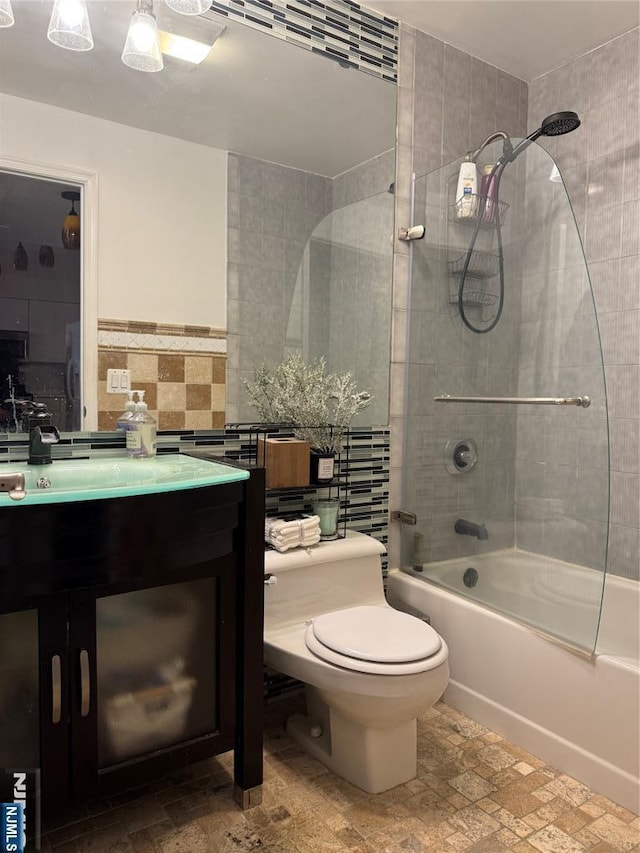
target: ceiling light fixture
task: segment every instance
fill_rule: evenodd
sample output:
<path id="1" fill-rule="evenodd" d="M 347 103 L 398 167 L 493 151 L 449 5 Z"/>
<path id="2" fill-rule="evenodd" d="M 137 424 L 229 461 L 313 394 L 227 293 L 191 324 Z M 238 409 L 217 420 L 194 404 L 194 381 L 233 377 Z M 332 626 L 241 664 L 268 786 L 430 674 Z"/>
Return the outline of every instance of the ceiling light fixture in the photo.
<path id="1" fill-rule="evenodd" d="M 153 5 L 152 0 L 138 0 L 136 10 L 133 12 L 122 55 L 122 62 L 136 70 L 148 72 L 160 72 L 164 66 L 159 39 L 156 19 L 153 13 Z"/>
<path id="2" fill-rule="evenodd" d="M 194 64 L 200 64 L 208 55 L 216 39 L 221 35 L 225 28 L 225 25 L 215 25 L 215 34 L 211 31 L 207 42 L 206 43 L 163 31 L 159 32 L 162 53 L 180 60 Z"/>
<path id="3" fill-rule="evenodd" d="M 12 26 L 14 23 L 14 17 L 10 0 L 0 0 L 0 28 L 4 28 Z"/>
<path id="4" fill-rule="evenodd" d="M 169 8 L 181 14 L 190 15 L 197 15 L 202 14 L 210 9 L 211 5 L 211 0 L 165 0 Z"/>
<path id="5" fill-rule="evenodd" d="M 55 0 L 54 6 L 50 20 L 47 35 L 48 39 L 53 43 L 66 49 L 77 51 L 87 51 L 92 49 L 94 44 L 85 0 Z"/>

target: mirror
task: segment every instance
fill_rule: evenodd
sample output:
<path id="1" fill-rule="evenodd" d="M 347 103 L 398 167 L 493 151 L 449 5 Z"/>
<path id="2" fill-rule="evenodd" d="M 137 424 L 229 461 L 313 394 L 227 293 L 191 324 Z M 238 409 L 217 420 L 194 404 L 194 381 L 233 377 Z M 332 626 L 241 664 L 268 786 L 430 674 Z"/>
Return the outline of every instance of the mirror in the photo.
<path id="1" fill-rule="evenodd" d="M 123 351 L 134 385 L 147 389 L 150 408 L 160 410 L 159 428 L 210 428 L 251 415 L 243 406 L 240 380 L 262 360 L 277 362 L 294 347 L 310 358 L 324 354 L 332 371 L 353 371 L 361 387 L 374 389 L 375 411 L 366 412 L 368 424 L 388 422 L 388 370 L 390 339 L 392 233 L 396 88 L 390 71 L 382 78 L 279 39 L 224 14 L 224 4 L 196 18 L 175 14 L 160 0 L 154 4 L 159 30 L 207 41 L 216 22 L 227 27 L 203 63 L 197 66 L 166 56 L 163 71 L 149 75 L 124 66 L 120 58 L 134 3 L 115 0 L 88 4 L 95 49 L 85 52 L 62 50 L 45 37 L 52 4 L 38 0 L 13 0 L 15 26 L 0 30 L 0 104 L 3 126 L 0 168 L 52 178 L 82 187 L 83 359 L 85 429 L 112 428 L 112 415 L 122 408 L 123 396 L 106 394 L 106 365 L 119 366 Z"/>

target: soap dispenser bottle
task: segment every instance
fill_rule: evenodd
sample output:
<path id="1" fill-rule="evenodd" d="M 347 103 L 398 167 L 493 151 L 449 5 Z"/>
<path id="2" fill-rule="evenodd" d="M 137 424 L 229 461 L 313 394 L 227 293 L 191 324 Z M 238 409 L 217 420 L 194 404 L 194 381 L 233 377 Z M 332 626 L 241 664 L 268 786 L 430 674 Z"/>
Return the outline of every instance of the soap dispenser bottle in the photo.
<path id="1" fill-rule="evenodd" d="M 134 416 L 135 408 L 135 403 L 133 399 L 134 391 L 128 391 L 128 400 L 125 404 L 125 410 L 118 418 L 116 422 L 116 429 L 120 431 L 126 430 L 126 423 Z"/>
<path id="2" fill-rule="evenodd" d="M 149 414 L 147 405 L 144 401 L 144 391 L 137 391 L 139 401 L 135 406 L 134 416 L 126 423 L 126 445 L 127 455 L 132 458 L 150 458 L 156 456 L 157 442 L 157 427 L 155 419 Z"/>

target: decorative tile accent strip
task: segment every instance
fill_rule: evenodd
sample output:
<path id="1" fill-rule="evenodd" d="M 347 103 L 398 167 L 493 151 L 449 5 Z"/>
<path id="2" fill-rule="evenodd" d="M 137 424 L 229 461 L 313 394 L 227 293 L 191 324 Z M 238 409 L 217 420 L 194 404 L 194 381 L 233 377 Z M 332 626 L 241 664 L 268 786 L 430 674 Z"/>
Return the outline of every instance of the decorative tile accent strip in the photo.
<path id="1" fill-rule="evenodd" d="M 226 354 L 227 348 L 227 339 L 209 337 L 177 336 L 163 334 L 105 331 L 99 330 L 98 335 L 98 347 L 122 348 L 136 350 L 196 352 Z"/>
<path id="2" fill-rule="evenodd" d="M 396 20 L 379 14 L 349 0 L 267 0 L 215 0 L 205 16 L 217 20 L 219 15 L 240 20 L 248 26 L 261 31 L 267 30 L 272 35 L 365 72 L 393 82 L 397 81 L 398 47 L 398 24 Z"/>
<path id="3" fill-rule="evenodd" d="M 128 320 L 121 320 L 102 318 L 98 320 L 98 331 L 127 332 L 134 334 L 210 338 L 226 339 L 227 335 L 225 330 L 207 326 L 175 324 Z"/>

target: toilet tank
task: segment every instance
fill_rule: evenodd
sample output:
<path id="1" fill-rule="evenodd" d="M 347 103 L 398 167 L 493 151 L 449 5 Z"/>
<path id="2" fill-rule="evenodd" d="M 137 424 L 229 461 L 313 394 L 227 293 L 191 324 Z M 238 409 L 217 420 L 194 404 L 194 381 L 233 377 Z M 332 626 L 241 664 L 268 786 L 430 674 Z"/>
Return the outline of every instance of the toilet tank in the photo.
<path id="1" fill-rule="evenodd" d="M 307 549 L 299 548 L 283 553 L 268 550 L 265 554 L 265 573 L 275 576 L 277 583 L 265 585 L 265 630 L 301 622 L 327 612 L 366 603 L 385 603 L 380 556 L 387 550 L 381 543 L 369 536 L 353 531 L 347 531 L 346 538 L 322 542 Z"/>

